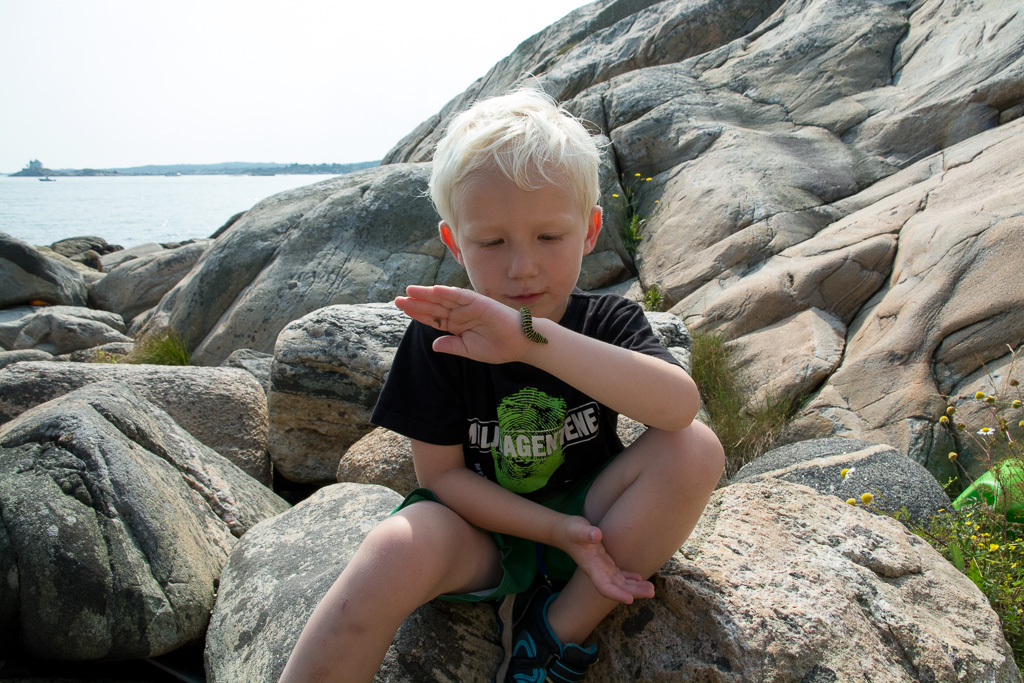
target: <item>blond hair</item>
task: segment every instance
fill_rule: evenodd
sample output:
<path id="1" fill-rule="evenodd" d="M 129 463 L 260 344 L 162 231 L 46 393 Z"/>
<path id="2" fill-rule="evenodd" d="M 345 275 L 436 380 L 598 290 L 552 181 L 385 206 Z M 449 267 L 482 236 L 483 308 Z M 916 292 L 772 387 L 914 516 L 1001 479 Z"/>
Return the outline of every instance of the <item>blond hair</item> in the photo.
<path id="1" fill-rule="evenodd" d="M 545 93 L 535 89 L 523 88 L 506 95 L 480 100 L 451 120 L 435 152 L 429 187 L 431 198 L 440 217 L 455 229 L 453 202 L 460 184 L 476 172 L 497 170 L 523 190 L 535 190 L 550 184 L 559 184 L 574 197 L 582 215 L 586 216 L 598 201 L 600 193 L 598 174 L 600 156 L 595 141 L 580 122 Z"/>

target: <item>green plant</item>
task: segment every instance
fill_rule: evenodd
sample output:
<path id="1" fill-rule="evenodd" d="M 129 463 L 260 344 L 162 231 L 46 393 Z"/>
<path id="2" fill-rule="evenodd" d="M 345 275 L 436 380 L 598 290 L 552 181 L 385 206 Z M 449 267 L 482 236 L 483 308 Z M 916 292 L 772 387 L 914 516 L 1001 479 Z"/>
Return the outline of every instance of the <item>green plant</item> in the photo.
<path id="1" fill-rule="evenodd" d="M 745 408 L 745 395 L 738 383 L 734 364 L 729 357 L 728 348 L 722 336 L 698 331 L 692 333 L 692 376 L 700 391 L 702 403 L 708 414 L 709 426 L 715 431 L 726 453 L 726 475 L 731 476 L 749 461 L 771 449 L 784 428 L 802 403 L 799 399 L 777 398 L 767 393 L 757 409 Z"/>
<path id="2" fill-rule="evenodd" d="M 125 360 L 130 363 L 141 364 L 172 365 L 189 365 L 191 361 L 191 353 L 186 339 L 181 337 L 174 330 L 168 329 L 160 333 L 144 337 L 137 341 L 135 349 Z"/>
<path id="3" fill-rule="evenodd" d="M 1024 525 L 1008 522 L 1003 514 L 983 502 L 977 502 L 936 516 L 923 525 L 911 525 L 911 530 L 927 541 L 959 570 L 969 577 L 988 599 L 1001 621 L 1004 634 L 1018 663 L 1024 661 Z"/>
<path id="4" fill-rule="evenodd" d="M 658 285 L 655 284 L 644 290 L 643 303 L 644 308 L 648 311 L 660 311 L 663 301 L 663 296 Z"/>
<path id="5" fill-rule="evenodd" d="M 646 220 L 639 211 L 641 184 L 652 181 L 651 177 L 644 178 L 639 172 L 629 179 L 625 174 L 620 174 L 620 183 L 623 192 L 621 196 L 617 193 L 612 194 L 612 198 L 620 200 L 623 223 L 621 234 L 623 245 L 630 255 L 634 257 L 643 237 L 643 230 L 646 224 Z"/>

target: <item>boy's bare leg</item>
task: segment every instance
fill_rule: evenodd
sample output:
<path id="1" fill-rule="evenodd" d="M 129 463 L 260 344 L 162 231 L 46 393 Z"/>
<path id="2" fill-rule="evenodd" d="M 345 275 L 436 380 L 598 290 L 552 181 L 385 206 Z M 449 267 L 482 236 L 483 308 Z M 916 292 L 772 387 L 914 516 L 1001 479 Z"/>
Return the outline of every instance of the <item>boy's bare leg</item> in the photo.
<path id="1" fill-rule="evenodd" d="M 372 681 L 399 626 L 416 608 L 440 594 L 467 592 L 489 588 L 500 582 L 500 557 L 491 535 L 472 526 L 447 507 L 424 500 L 409 506 L 385 520 L 369 533 L 349 563 L 318 605 L 304 628 L 281 677 L 281 682 Z"/>
<path id="2" fill-rule="evenodd" d="M 649 578 L 678 550 L 694 528 L 721 475 L 724 465 L 724 453 L 716 435 L 703 424 L 695 422 L 680 433 L 649 429 L 609 465 L 594 482 L 585 500 L 583 516 L 602 530 L 604 547 L 620 568 Z M 563 643 L 582 643 L 596 627 L 619 603 L 601 596 L 585 573 L 578 569 L 563 591 L 549 608 L 548 619 L 553 630 Z"/>

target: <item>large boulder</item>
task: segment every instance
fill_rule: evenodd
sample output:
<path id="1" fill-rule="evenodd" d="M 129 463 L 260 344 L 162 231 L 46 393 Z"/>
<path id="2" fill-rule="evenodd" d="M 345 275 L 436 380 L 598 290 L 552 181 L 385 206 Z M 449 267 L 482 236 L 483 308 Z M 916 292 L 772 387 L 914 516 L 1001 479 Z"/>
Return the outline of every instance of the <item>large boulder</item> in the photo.
<path id="1" fill-rule="evenodd" d="M 190 270 L 211 244 L 213 240 L 198 240 L 174 249 L 165 249 L 126 261 L 108 271 L 106 276 L 92 287 L 89 294 L 91 303 L 97 308 L 118 313 L 128 322 L 139 314 L 157 305 L 165 294 Z"/>
<path id="2" fill-rule="evenodd" d="M 731 484 L 779 479 L 807 486 L 823 494 L 835 496 L 842 500 L 855 499 L 859 504 L 863 493 L 873 494 L 873 506 L 888 513 L 907 513 L 912 520 L 923 522 L 951 508 L 951 502 L 942 487 L 924 467 L 889 446 L 851 439 L 827 438 L 786 445 L 765 453 L 742 467 L 730 480 Z"/>
<path id="3" fill-rule="evenodd" d="M 81 273 L 73 267 L 45 255 L 28 243 L 0 231 L 0 308 L 27 304 L 34 301 L 75 306 L 85 306 L 87 299 L 86 285 Z"/>
<path id="4" fill-rule="evenodd" d="M 206 642 L 206 672 L 209 683 L 277 681 L 302 628 L 318 602 L 351 558 L 364 536 L 403 499 L 398 494 L 383 487 L 352 484 L 336 484 L 324 488 L 283 514 L 256 526 L 239 542 L 224 568 Z"/>
<path id="5" fill-rule="evenodd" d="M 713 496 L 690 540 L 654 577 L 657 598 L 618 608 L 592 635 L 601 657 L 587 674 L 587 681 L 614 683 L 625 681 L 879 681 L 1022 681 L 995 614 L 975 584 L 897 522 L 789 482 L 776 480 L 725 487 Z M 401 499 L 397 494 L 379 487 L 338 483 L 288 512 L 255 528 L 240 541 L 226 565 L 207 641 L 207 674 L 210 681 L 276 681 L 309 614 L 352 555 L 365 533 Z M 491 607 L 434 601 L 418 609 L 400 628 L 378 675 L 381 681 L 404 682 L 490 680 L 502 656 Z"/>
<path id="6" fill-rule="evenodd" d="M 133 340 L 125 334 L 126 328 L 123 318 L 116 313 L 95 310 L 82 306 L 48 306 L 44 307 L 30 307 L 31 313 L 6 322 L 0 322 L 0 346 L 13 350 L 37 349 L 56 356 L 111 343 L 129 343 Z"/>
<path id="7" fill-rule="evenodd" d="M 28 409 L 91 383 L 107 380 L 115 380 L 128 386 L 167 412 L 183 428 L 201 442 L 229 459 L 251 476 L 268 485 L 271 481 L 271 468 L 266 446 L 267 411 L 264 391 L 248 372 L 234 368 L 206 368 L 169 366 L 48 362 L 21 362 L 0 369 L 0 424 L 12 419 Z"/>
<path id="8" fill-rule="evenodd" d="M 280 333 L 275 350 L 267 399 L 269 412 L 268 448 L 277 470 L 284 476 L 298 482 L 334 482 L 340 460 L 349 446 L 374 428 L 369 419 L 409 319 L 391 303 L 386 304 L 340 305 L 321 309 L 290 324 Z"/>
<path id="9" fill-rule="evenodd" d="M 792 433 L 795 439 L 834 435 L 892 444 L 942 478 L 948 473 L 950 445 L 945 430 L 936 423 L 948 404 L 945 398 L 970 376 L 1024 343 L 1024 249 L 1020 249 L 1024 225 L 1024 171 L 1016 161 L 1024 152 L 1024 119 L 980 135 L 921 162 L 845 203 L 843 218 L 813 238 L 782 253 L 731 288 L 701 300 L 706 316 L 719 316 L 726 326 L 749 326 L 742 310 L 784 311 L 811 305 L 828 310 L 849 324 L 843 361 L 802 413 Z M 695 297 L 681 304 L 694 312 L 699 302 Z M 744 293 L 753 295 L 739 306 Z"/>
<path id="10" fill-rule="evenodd" d="M 236 538 L 260 521 L 287 509 L 287 504 L 221 456 L 199 443 L 152 403 L 121 384 L 107 382 L 94 384 L 32 409 L 0 428 L 0 568 L 5 579 L 0 584 L 0 648 L 44 658 L 67 659 L 141 658 L 162 654 L 202 638 L 214 600 L 216 581 Z"/>

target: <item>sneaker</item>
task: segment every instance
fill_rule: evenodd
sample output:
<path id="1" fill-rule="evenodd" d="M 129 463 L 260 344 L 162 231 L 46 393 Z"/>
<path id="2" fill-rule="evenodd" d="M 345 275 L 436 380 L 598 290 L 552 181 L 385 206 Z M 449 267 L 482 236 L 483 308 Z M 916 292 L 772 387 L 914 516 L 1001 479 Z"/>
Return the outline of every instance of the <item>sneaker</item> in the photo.
<path id="1" fill-rule="evenodd" d="M 595 644 L 585 648 L 575 644 L 562 644 L 553 633 L 547 620 L 548 606 L 558 596 L 543 585 L 528 594 L 506 598 L 499 609 L 499 617 L 503 644 L 506 648 L 506 656 L 495 680 L 501 683 L 568 683 L 582 681 L 587 668 L 597 660 Z"/>

